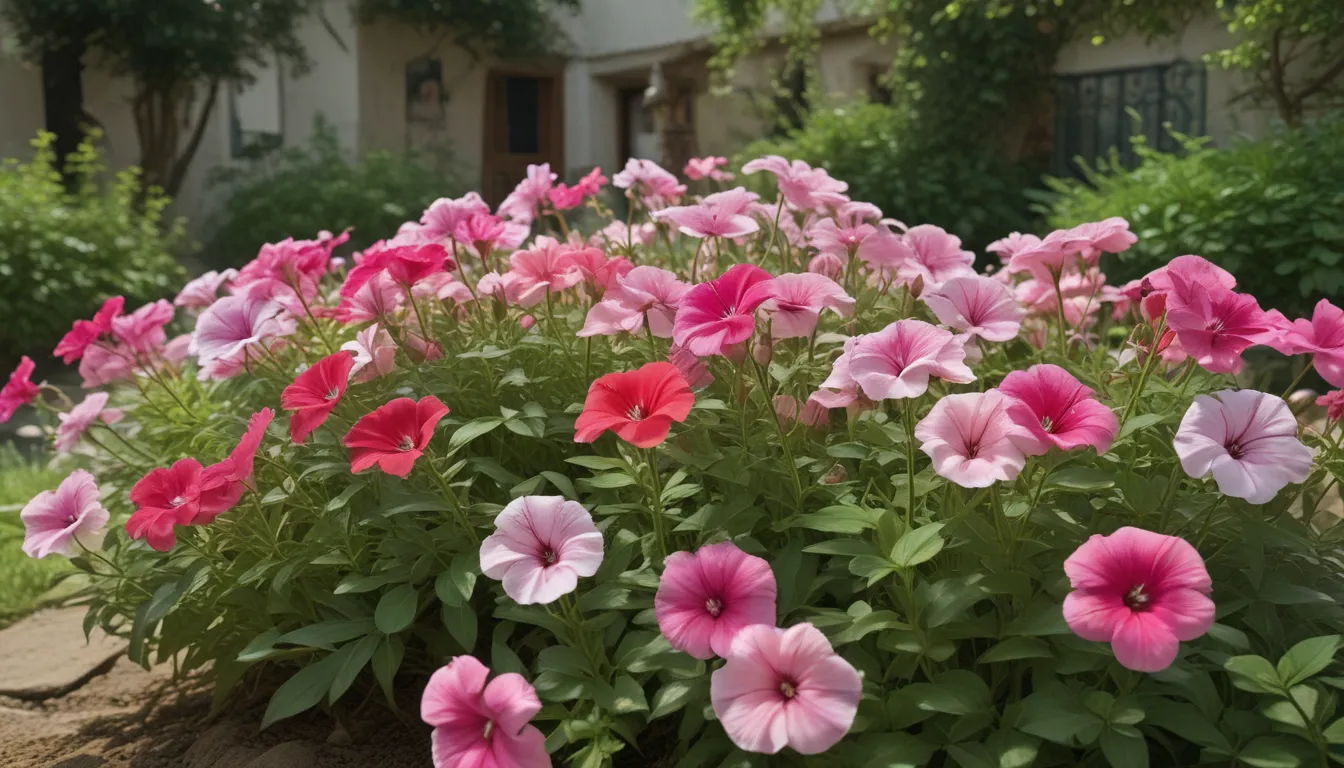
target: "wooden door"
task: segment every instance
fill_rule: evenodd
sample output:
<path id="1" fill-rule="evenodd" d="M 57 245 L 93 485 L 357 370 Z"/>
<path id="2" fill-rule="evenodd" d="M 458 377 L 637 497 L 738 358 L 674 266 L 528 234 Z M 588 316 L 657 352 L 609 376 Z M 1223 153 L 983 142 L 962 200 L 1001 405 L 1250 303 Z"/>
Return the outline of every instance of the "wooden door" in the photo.
<path id="1" fill-rule="evenodd" d="M 529 165 L 549 163 L 553 172 L 563 175 L 563 109 L 561 81 L 556 75 L 496 70 L 488 75 L 486 100 L 482 176 L 482 195 L 493 206 L 499 204 L 525 176 Z"/>

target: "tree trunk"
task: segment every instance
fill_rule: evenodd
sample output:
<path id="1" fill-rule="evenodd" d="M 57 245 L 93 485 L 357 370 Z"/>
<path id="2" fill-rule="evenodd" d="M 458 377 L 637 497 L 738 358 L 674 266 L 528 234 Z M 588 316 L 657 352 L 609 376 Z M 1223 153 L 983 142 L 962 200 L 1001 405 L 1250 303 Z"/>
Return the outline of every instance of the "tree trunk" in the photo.
<path id="1" fill-rule="evenodd" d="M 170 197 L 177 196 L 209 123 L 218 97 L 219 81 L 211 80 L 207 85 L 206 99 L 199 109 L 194 109 L 195 85 L 189 83 L 166 89 L 140 90 L 133 102 L 133 111 L 141 153 L 141 166 L 145 186 L 158 186 Z M 187 143 L 181 145 L 185 133 Z"/>
<path id="2" fill-rule="evenodd" d="M 85 50 L 84 42 L 78 41 L 43 53 L 41 64 L 42 73 L 45 129 L 55 135 L 53 146 L 58 162 L 58 166 L 68 186 L 73 181 L 65 172 L 65 159 L 77 149 L 85 134 L 82 80 L 82 60 Z"/>

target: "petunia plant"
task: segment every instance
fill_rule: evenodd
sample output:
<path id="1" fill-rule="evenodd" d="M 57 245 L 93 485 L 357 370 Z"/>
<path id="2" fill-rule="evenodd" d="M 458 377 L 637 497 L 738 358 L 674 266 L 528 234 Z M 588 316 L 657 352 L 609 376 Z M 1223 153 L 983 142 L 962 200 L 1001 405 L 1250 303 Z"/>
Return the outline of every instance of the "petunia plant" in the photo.
<path id="1" fill-rule="evenodd" d="M 368 703 L 421 711 L 425 760 L 436 765 L 921 766 L 1317 766 L 1342 761 L 1343 528 L 1337 524 L 1344 396 L 1324 393 L 1320 418 L 1294 384 L 1272 392 L 1244 351 L 1267 346 L 1337 387 L 1344 383 L 1344 312 L 1324 301 L 1310 318 L 1289 320 L 1238 289 L 1236 277 L 1192 254 L 1125 286 L 1106 283 L 1105 259 L 1137 241 L 1123 219 L 996 241 L 983 271 L 957 238 L 927 223 L 909 227 L 858 200 L 824 170 L 770 156 L 740 169 L 765 185 L 748 193 L 716 157 L 690 163 L 686 182 L 648 160 L 632 160 L 608 182 L 598 169 L 570 187 L 540 165 L 494 210 L 475 194 L 442 201 L 347 262 L 332 255 L 344 234 L 269 244 L 242 270 L 201 275 L 175 299 L 130 311 L 114 299 L 75 324 L 56 351 L 91 391 L 77 404 L 21 363 L 0 392 L 0 418 L 33 406 L 70 476 L 23 510 L 30 556 L 69 556 L 86 579 L 73 599 L 88 607 L 87 625 L 127 637 L 132 660 L 212 673 L 220 708 L 239 690 L 270 692 L 262 728 L 291 717 L 358 717 Z"/>

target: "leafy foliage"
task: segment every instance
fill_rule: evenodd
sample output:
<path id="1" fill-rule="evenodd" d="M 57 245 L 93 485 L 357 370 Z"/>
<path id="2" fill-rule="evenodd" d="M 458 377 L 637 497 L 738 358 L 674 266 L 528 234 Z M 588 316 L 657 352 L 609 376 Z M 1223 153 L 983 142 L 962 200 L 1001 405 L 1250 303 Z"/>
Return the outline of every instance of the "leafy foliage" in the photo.
<path id="1" fill-rule="evenodd" d="M 888 215 L 907 222 L 932 222 L 961 237 L 969 249 L 981 251 L 985 245 L 1009 231 L 1030 231 L 1033 221 L 1025 191 L 1036 176 L 1031 170 L 1015 165 L 990 147 L 962 147 L 954 140 L 916 128 L 917 117 L 906 107 L 857 103 L 842 107 L 819 109 L 809 114 L 804 126 L 782 138 L 757 141 L 743 149 L 736 158 L 740 161 L 767 154 L 795 157 L 828 169 L 833 175 L 849 182 L 851 195 L 879 206 Z"/>
<path id="2" fill-rule="evenodd" d="M 85 140 L 67 162 L 75 185 L 68 192 L 55 165 L 51 134 L 42 134 L 34 141 L 35 157 L 27 164 L 11 158 L 0 165 L 0 317 L 0 358 L 54 345 L 75 319 L 87 316 L 89 307 L 116 293 L 141 301 L 163 296 L 178 285 L 183 274 L 172 253 L 183 243 L 183 224 L 162 220 L 170 199 L 144 187 L 135 168 L 120 172 L 109 179 L 94 136 Z"/>
<path id="3" fill-rule="evenodd" d="M 1236 274 L 1246 290 L 1259 298 L 1263 306 L 1277 308 L 1288 314 L 1307 314 L 1319 298 L 1344 299 L 1344 274 L 1339 267 L 1344 255 L 1344 115 L 1335 114 L 1262 141 L 1246 142 L 1225 150 L 1215 150 L 1199 140 L 1186 139 L 1183 155 L 1164 154 L 1134 139 L 1142 163 L 1128 171 L 1113 158 L 1086 169 L 1084 180 L 1051 180 L 1048 185 L 1057 195 L 1046 210 L 1052 225 L 1067 226 L 1113 215 L 1127 218 L 1140 238 L 1136 246 L 1120 256 L 1107 273 L 1122 279 L 1137 277 L 1187 252 L 1202 255 Z"/>
<path id="4" fill-rule="evenodd" d="M 296 232 L 315 233 L 325 228 L 338 233 L 349 228 L 355 245 L 362 247 L 395 231 L 398 225 L 439 197 L 459 193 L 464 185 L 440 169 L 449 165 L 449 159 L 386 151 L 371 152 L 353 160 L 341 150 L 333 127 L 320 121 L 310 143 L 256 159 L 247 164 L 215 169 L 210 184 L 228 199 L 212 221 L 203 256 L 208 263 L 218 268 L 238 266 L 252 258 L 263 243 L 276 242 Z"/>
<path id="5" fill-rule="evenodd" d="M 361 21 L 392 20 L 418 27 L 450 30 L 457 44 L 473 52 L 513 57 L 550 53 L 562 47 L 565 39 L 552 14 L 561 9 L 576 10 L 581 0 L 354 0 L 356 12 Z"/>
<path id="6" fill-rule="evenodd" d="M 878 330 L 905 316 L 935 319 L 908 291 L 864 278 L 846 280 L 858 305 L 852 319 L 826 314 L 813 338 L 751 341 L 741 358 L 705 357 L 712 379 L 666 443 L 640 451 L 610 435 L 576 444 L 574 423 L 595 377 L 666 358 L 669 345 L 655 336 L 577 337 L 593 298 L 584 288 L 551 292 L 534 308 L 485 297 L 450 305 L 425 300 L 385 320 L 398 339 L 395 371 L 348 388 L 325 423 L 297 446 L 275 424 L 262 442 L 250 488 L 236 507 L 207 524 L 179 528 L 179 546 L 160 554 L 114 527 L 101 554 L 73 559 L 90 576 L 88 621 L 128 638 L 131 658 L 146 664 L 175 656 L 185 671 L 213 663 L 221 703 L 239 682 L 283 676 L 264 717 L 266 725 L 314 708 L 345 710 L 370 697 L 415 689 L 446 658 L 467 653 L 530 680 L 544 705 L 536 720 L 557 760 L 596 768 L 621 758 L 680 765 L 959 766 L 1321 765 L 1343 731 L 1336 708 L 1344 583 L 1339 570 L 1343 526 L 1317 509 L 1341 467 L 1337 438 L 1304 433 L 1317 455 L 1308 480 L 1257 506 L 1218 494 L 1211 481 L 1186 476 L 1173 449 L 1173 432 L 1194 397 L 1231 386 L 1230 377 L 1115 355 L 1138 332 L 1129 320 L 1101 326 L 1095 346 L 1070 345 L 1063 334 L 985 346 L 972 384 L 954 385 L 935 379 L 922 397 L 844 412 L 815 427 L 778 417 L 776 397 L 807 398 L 829 374 L 847 336 Z M 812 623 L 863 677 L 863 696 L 849 736 L 821 756 L 760 757 L 737 750 L 717 720 L 708 681 L 719 666 L 671 649 L 652 610 L 662 567 L 660 544 L 685 551 L 725 539 L 768 561 L 778 585 L 778 626 Z M 1076 638 L 1060 614 L 1068 583 L 1062 564 L 1087 538 L 1125 525 L 1186 537 L 1204 555 L 1212 580 L 1219 621 L 1158 675 L 1121 668 L 1108 647 Z M 357 329 L 305 308 L 298 337 L 249 362 L 249 372 L 221 382 L 201 382 L 191 362 L 114 396 L 128 411 L 125 443 L 109 444 L 95 456 L 97 477 L 118 523 L 131 511 L 125 492 L 147 471 L 188 455 L 210 464 L 231 452 L 250 414 L 275 405 L 294 373 L 351 339 Z M 976 490 L 944 481 L 917 445 L 910 424 L 949 393 L 977 391 L 1035 363 L 1057 363 L 1088 384 L 1124 423 L 1107 452 L 1055 451 L 1030 460 L 1016 479 Z M 509 500 L 535 494 L 563 495 L 589 508 L 604 540 L 602 567 L 571 594 L 546 606 L 517 604 L 481 572 L 479 543 Z M 341 439 L 353 422 L 394 397 L 434 394 L 452 408 L 405 480 L 376 471 L 353 474 Z M 718 270 L 741 260 L 799 269 L 812 256 L 766 228 L 740 243 L 714 243 Z M 606 242 L 612 253 L 688 275 L 704 243 L 669 234 L 650 243 Z M 443 345 L 443 357 L 427 361 L 399 347 L 411 329 Z"/>

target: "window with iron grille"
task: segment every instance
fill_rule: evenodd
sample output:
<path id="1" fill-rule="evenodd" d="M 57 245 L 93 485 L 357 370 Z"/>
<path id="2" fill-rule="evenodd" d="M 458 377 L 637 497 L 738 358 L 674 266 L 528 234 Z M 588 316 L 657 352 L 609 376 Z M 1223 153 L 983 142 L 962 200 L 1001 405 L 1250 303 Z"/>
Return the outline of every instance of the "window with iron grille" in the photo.
<path id="1" fill-rule="evenodd" d="M 1206 73 L 1202 65 L 1184 61 L 1177 61 L 1168 64 L 1057 76 L 1054 174 L 1061 176 L 1079 176 L 1077 158 L 1092 163 L 1115 147 L 1122 165 L 1133 167 L 1138 160 L 1129 138 L 1137 132 L 1145 136 L 1149 145 L 1164 151 L 1178 151 L 1180 147 L 1167 131 L 1165 125 L 1182 134 L 1202 135 L 1205 130 Z M 1135 125 L 1130 109 L 1140 116 L 1140 124 Z"/>

